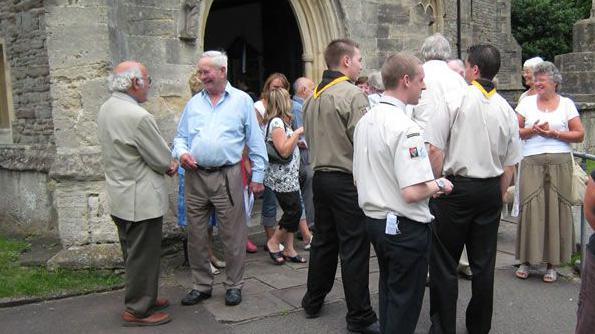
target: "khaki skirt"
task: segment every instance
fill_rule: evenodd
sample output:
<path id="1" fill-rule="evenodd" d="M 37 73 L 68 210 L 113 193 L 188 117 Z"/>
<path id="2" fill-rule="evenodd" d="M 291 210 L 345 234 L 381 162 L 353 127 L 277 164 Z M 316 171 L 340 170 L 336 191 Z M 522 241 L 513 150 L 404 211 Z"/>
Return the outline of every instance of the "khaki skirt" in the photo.
<path id="1" fill-rule="evenodd" d="M 570 199 L 572 188 L 572 161 L 570 153 L 547 153 L 526 157 L 522 160 L 520 170 L 520 220 L 517 227 L 516 256 L 521 263 L 529 263 L 535 265 L 546 263 L 556 266 L 569 262 L 573 251 L 574 237 Z"/>

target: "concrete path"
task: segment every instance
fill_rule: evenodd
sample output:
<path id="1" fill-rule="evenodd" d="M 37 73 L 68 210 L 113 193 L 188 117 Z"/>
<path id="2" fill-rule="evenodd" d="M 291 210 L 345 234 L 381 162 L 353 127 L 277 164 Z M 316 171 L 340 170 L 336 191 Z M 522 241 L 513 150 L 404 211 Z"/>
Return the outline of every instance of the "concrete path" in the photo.
<path id="1" fill-rule="evenodd" d="M 306 320 L 299 305 L 304 292 L 308 265 L 294 264 L 275 266 L 261 248 L 257 254 L 248 254 L 242 304 L 235 307 L 224 306 L 223 274 L 216 276 L 212 298 L 198 305 L 186 307 L 179 306 L 179 301 L 191 286 L 189 269 L 183 268 L 167 274 L 162 280 L 161 295 L 170 299 L 172 305 L 169 310 L 174 319 L 171 323 L 159 327 L 147 328 L 124 328 L 120 326 L 119 316 L 122 310 L 123 291 L 96 294 L 22 306 L 0 309 L 1 333 L 231 333 L 346 333 L 344 318 L 346 312 L 339 270 L 334 288 L 328 296 L 320 318 Z M 555 284 L 546 284 L 541 281 L 542 274 L 536 272 L 527 280 L 523 281 L 514 277 L 514 247 L 515 227 L 514 223 L 503 221 L 500 228 L 496 276 L 494 316 L 491 333 L 573 333 L 576 320 L 576 303 L 580 282 L 572 277 L 561 277 Z M 464 333 L 464 308 L 470 297 L 470 281 L 460 280 L 458 311 L 458 332 Z M 377 309 L 378 297 L 378 265 L 373 255 L 370 260 L 370 284 L 373 306 Z M 427 333 L 429 328 L 429 290 L 426 290 L 423 307 L 416 333 Z M 301 252 L 306 257 L 308 252 Z"/>

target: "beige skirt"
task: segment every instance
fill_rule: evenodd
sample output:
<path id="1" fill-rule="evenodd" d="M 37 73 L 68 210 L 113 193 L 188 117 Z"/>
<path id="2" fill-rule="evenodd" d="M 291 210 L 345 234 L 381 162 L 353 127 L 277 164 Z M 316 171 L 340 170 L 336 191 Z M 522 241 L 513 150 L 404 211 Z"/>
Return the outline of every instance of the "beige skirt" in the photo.
<path id="1" fill-rule="evenodd" d="M 521 263 L 529 263 L 535 265 L 547 263 L 557 266 L 569 262 L 573 251 L 574 237 L 570 199 L 572 183 L 572 160 L 569 153 L 546 153 L 527 157 L 521 161 L 520 176 L 520 205 L 521 217 L 517 227 L 516 256 Z"/>

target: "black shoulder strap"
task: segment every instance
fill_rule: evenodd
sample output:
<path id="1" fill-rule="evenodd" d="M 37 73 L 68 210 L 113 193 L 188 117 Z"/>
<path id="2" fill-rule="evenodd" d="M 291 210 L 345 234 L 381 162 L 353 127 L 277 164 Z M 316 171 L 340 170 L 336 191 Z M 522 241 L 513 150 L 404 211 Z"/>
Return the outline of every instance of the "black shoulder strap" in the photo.
<path id="1" fill-rule="evenodd" d="M 284 130 L 286 133 L 287 129 L 287 126 L 283 120 L 279 117 L 274 117 L 268 121 L 266 130 L 265 135 L 265 141 L 267 140 L 270 126 L 271 121 L 277 118 L 281 119 L 282 122 L 284 126 Z"/>

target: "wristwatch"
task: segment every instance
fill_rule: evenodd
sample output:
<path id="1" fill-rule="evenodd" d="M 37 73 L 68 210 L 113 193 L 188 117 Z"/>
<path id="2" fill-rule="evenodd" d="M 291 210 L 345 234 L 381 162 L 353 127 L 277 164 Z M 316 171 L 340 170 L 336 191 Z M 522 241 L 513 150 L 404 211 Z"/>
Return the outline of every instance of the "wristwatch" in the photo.
<path id="1" fill-rule="evenodd" d="M 439 189 L 439 191 L 444 191 L 445 187 L 445 185 L 444 180 L 440 179 L 435 179 L 435 181 Z"/>

